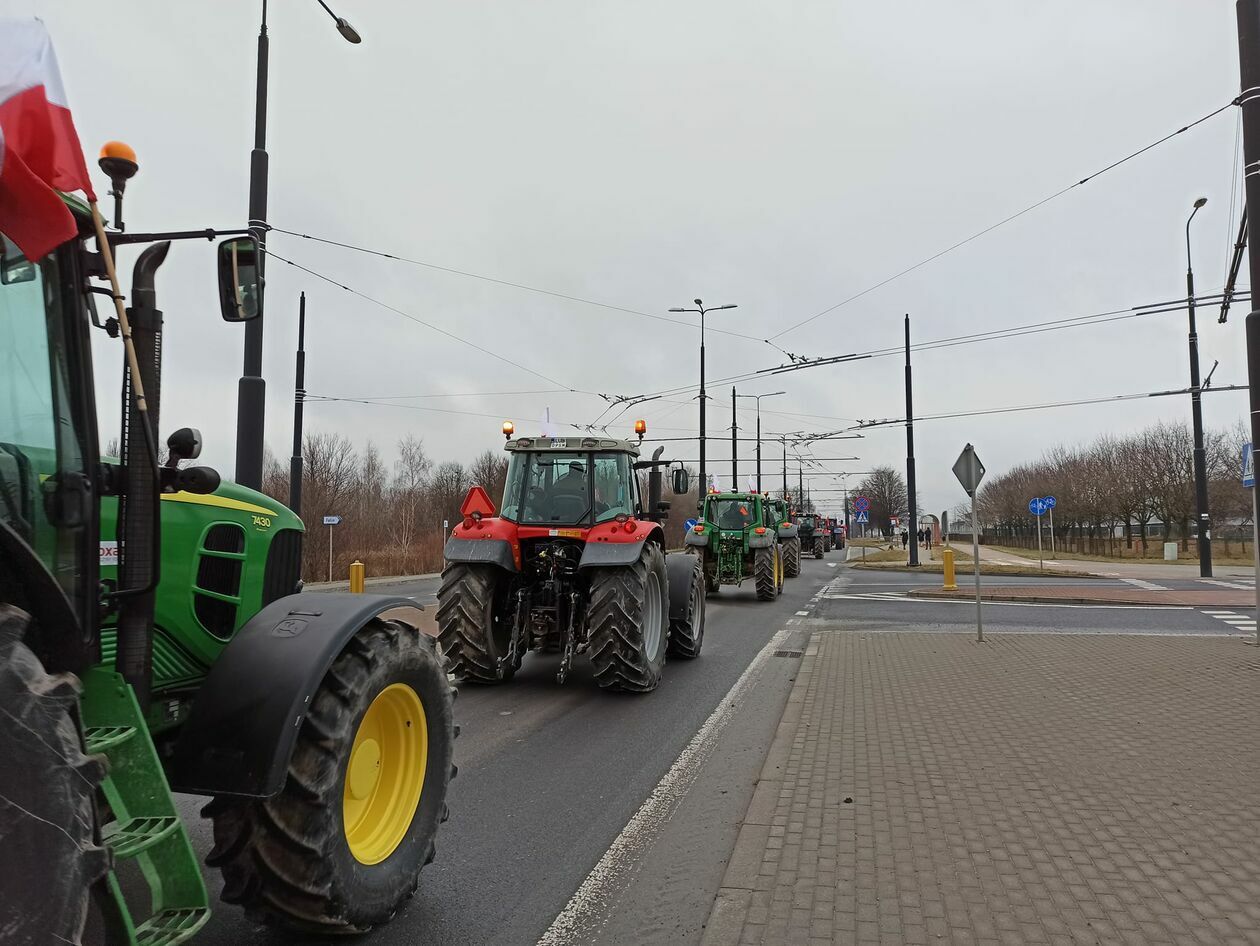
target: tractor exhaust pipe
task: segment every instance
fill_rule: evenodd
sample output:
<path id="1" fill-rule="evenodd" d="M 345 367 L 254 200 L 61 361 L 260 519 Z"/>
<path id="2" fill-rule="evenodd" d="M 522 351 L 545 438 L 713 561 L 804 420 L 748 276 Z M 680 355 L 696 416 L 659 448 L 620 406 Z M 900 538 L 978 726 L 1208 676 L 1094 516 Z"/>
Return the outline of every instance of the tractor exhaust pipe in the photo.
<path id="1" fill-rule="evenodd" d="M 142 710 L 149 706 L 152 671 L 152 632 L 160 553 L 159 472 L 148 449 L 141 425 L 147 422 L 136 406 L 129 373 L 124 371 L 121 442 L 122 462 L 126 474 L 124 491 L 119 499 L 118 541 L 119 545 L 118 579 L 120 588 L 115 668 L 133 689 Z M 133 304 L 128 310 L 136 356 L 147 401 L 148 419 L 154 438 L 159 432 L 162 314 L 156 307 L 155 276 L 170 247 L 169 240 L 149 246 L 138 258 L 133 272 L 132 291 Z"/>
<path id="2" fill-rule="evenodd" d="M 649 519 L 659 522 L 663 521 L 667 515 L 662 508 L 663 487 L 662 482 L 662 464 L 661 457 L 666 447 L 660 446 L 654 451 L 648 476 L 648 495 Z"/>

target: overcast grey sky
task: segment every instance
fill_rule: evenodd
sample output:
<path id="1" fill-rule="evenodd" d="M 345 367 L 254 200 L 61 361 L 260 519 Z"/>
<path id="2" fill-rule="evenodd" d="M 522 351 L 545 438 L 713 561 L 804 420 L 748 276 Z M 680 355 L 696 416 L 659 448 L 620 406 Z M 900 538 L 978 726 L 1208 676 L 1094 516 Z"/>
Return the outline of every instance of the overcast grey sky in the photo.
<path id="1" fill-rule="evenodd" d="M 650 313 L 702 299 L 740 305 L 709 324 L 762 338 L 806 318 L 1224 104 L 1239 92 L 1233 3 L 1223 0 L 1116 0 L 1039 4 L 991 0 L 932 2 L 580 0 L 332 3 L 363 35 L 362 46 L 347 45 L 314 0 L 271 2 L 270 219 L 274 225 Z M 1200 292 L 1220 289 L 1227 261 L 1236 116 L 1233 110 L 955 252 L 777 339 L 787 350 L 816 356 L 897 346 L 907 311 L 920 341 L 1175 298 L 1184 293 L 1184 221 L 1196 196 L 1210 198 L 1193 227 Z M 128 190 L 126 219 L 132 230 L 244 225 L 259 2 L 130 2 L 105 11 L 87 0 L 5 0 L 5 12 L 39 14 L 49 23 L 85 150 L 117 137 L 135 146 L 142 170 Z M 298 291 L 308 292 L 308 390 L 338 396 L 444 395 L 392 405 L 312 404 L 306 425 L 376 442 L 390 459 L 401 435 L 420 435 L 434 458 L 466 460 L 501 443 L 500 420 L 535 429 L 546 406 L 559 422 L 590 423 L 604 406 L 590 394 L 480 394 L 547 389 L 546 382 L 274 260 L 269 267 L 265 361 L 268 445 L 283 458 L 289 451 Z M 581 391 L 631 394 L 696 383 L 696 330 L 272 234 L 273 250 Z M 1184 387 L 1188 379 L 1184 312 L 918 354 L 915 361 L 916 411 L 925 414 Z M 208 440 L 204 457 L 231 475 L 242 330 L 218 320 L 210 246 L 188 242 L 173 249 L 158 286 L 167 326 L 162 426 L 199 425 Z M 996 472 L 1049 446 L 1189 415 L 1188 398 L 922 422 L 915 428 L 921 497 L 937 513 L 964 498 L 948 470 L 966 440 Z M 834 429 L 854 419 L 903 415 L 901 359 L 880 358 L 741 384 L 741 392 L 788 391 L 763 406 L 767 431 Z M 1224 327 L 1209 310 L 1200 319 L 1204 371 L 1218 358 L 1217 384 L 1245 383 L 1242 303 Z M 783 356 L 760 342 L 709 333 L 711 379 L 776 365 Z M 862 457 L 847 469 L 904 463 L 904 429 L 890 426 L 815 452 Z M 693 432 L 697 408 L 684 395 L 621 417 L 625 432 L 638 412 L 661 437 Z M 711 451 L 724 478 L 729 470 L 729 385 L 712 390 Z M 121 350 L 104 338 L 97 344 L 99 390 L 106 406 L 116 401 Z M 1230 424 L 1246 410 L 1243 392 L 1204 398 L 1208 425 Z"/>

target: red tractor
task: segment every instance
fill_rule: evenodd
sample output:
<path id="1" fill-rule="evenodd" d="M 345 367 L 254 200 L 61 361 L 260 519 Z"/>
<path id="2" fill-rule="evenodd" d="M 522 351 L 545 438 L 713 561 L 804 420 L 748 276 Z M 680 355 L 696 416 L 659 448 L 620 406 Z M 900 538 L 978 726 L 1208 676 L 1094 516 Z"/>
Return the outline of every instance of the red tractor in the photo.
<path id="1" fill-rule="evenodd" d="M 494 685 L 512 679 L 528 650 L 561 653 L 556 682 L 563 682 L 577 654 L 588 656 L 600 687 L 647 693 L 659 684 L 667 654 L 688 660 L 700 654 L 704 630 L 705 592 L 700 560 L 696 556 L 665 553 L 663 525 L 670 503 L 662 500 L 662 447 L 642 462 L 638 442 L 598 437 L 524 437 L 513 439 L 511 422 L 503 424 L 510 459 L 500 513 L 480 485 L 471 488 L 461 509 L 464 518 L 447 541 L 437 615 L 439 643 L 450 672 L 463 681 Z M 674 468 L 671 482 L 676 495 L 688 492 L 687 470 Z M 639 470 L 648 471 L 646 496 L 642 495 Z M 647 426 L 640 420 L 634 426 L 641 442 Z"/>

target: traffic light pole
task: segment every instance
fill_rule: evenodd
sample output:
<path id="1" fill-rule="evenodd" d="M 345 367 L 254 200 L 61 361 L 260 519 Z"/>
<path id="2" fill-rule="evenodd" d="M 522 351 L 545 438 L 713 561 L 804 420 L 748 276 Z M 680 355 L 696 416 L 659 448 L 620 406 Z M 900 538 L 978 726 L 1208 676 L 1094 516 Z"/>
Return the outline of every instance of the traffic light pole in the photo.
<path id="1" fill-rule="evenodd" d="M 919 562 L 917 537 L 918 525 L 916 495 L 916 475 L 914 447 L 912 395 L 912 373 L 910 355 L 910 318 L 908 313 L 905 317 L 905 390 L 906 412 L 907 458 L 908 525 L 906 530 L 910 533 L 909 552 L 909 566 L 919 566 Z M 916 528 L 909 529 L 910 524 Z"/>

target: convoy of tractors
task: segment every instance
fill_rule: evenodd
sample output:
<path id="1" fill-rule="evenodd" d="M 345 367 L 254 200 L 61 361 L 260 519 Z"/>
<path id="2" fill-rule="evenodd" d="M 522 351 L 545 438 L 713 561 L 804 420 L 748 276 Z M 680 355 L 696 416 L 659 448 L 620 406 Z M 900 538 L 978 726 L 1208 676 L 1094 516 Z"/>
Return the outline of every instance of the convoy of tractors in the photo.
<path id="1" fill-rule="evenodd" d="M 709 492 L 681 550 L 667 549 L 665 481 L 675 496 L 690 493 L 689 472 L 679 463 L 640 454 L 647 425 L 635 422 L 636 438 L 520 436 L 504 424 L 510 461 L 500 509 L 480 485 L 470 490 L 446 547 L 435 638 L 421 632 L 411 599 L 362 594 L 303 592 L 300 574 L 304 524 L 280 502 L 193 465 L 203 445 L 195 428 L 179 428 L 158 451 L 164 321 L 158 302 L 159 273 L 173 241 L 216 236 L 221 318 L 235 324 L 258 317 L 263 290 L 261 246 L 245 231 L 124 232 L 120 196 L 138 166 L 130 147 L 111 141 L 100 158 L 117 196 L 115 229 L 107 229 L 95 205 L 63 195 L 79 233 L 32 262 L 8 234 L 0 233 L 0 333 L 8 368 L 28 386 L 0 414 L 0 870 L 0 936 L 6 944 L 83 943 L 175 946 L 194 936 L 211 917 L 206 885 L 173 793 L 204 795 L 215 842 L 205 861 L 223 874 L 222 899 L 297 936 L 358 934 L 390 920 L 417 888 L 421 869 L 433 859 L 454 765 L 453 679 L 482 685 L 511 681 L 530 651 L 556 655 L 557 683 L 584 657 L 602 688 L 642 693 L 659 686 L 667 658 L 694 660 L 703 648 L 707 594 L 751 581 L 758 600 L 773 601 L 830 532 L 825 523 L 763 493 Z M 93 362 L 95 333 L 119 340 L 123 415 L 117 457 L 102 456 L 94 376 L 112 367 Z M 113 263 L 119 248 L 140 246 L 125 297 Z"/>

